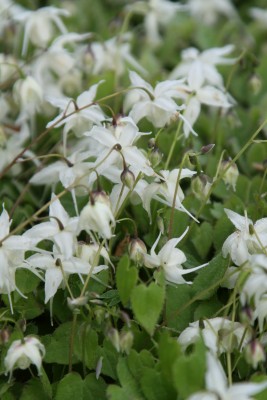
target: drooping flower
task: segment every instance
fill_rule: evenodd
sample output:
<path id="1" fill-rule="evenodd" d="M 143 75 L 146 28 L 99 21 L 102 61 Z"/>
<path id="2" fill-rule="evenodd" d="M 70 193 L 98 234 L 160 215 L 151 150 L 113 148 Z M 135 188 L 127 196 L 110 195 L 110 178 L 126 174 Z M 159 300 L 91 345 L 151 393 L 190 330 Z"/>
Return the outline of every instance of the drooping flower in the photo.
<path id="1" fill-rule="evenodd" d="M 112 166 L 114 165 L 120 167 L 120 176 L 125 167 L 129 166 L 133 169 L 136 177 L 140 171 L 149 176 L 154 175 L 154 172 L 150 165 L 150 163 L 146 156 L 135 146 L 136 141 L 143 135 L 148 135 L 151 133 L 141 133 L 131 117 L 119 117 L 114 123 L 107 128 L 103 127 L 94 126 L 91 131 L 84 134 L 99 145 L 95 152 L 98 157 L 97 158 L 95 163 L 101 165 L 95 169 L 97 169 L 98 174 L 102 174 Z"/>
<path id="2" fill-rule="evenodd" d="M 182 264 L 186 262 L 186 256 L 181 250 L 176 248 L 177 244 L 181 241 L 186 234 L 189 228 L 187 228 L 185 232 L 178 238 L 174 238 L 167 241 L 167 242 L 161 249 L 158 254 L 155 253 L 155 249 L 157 246 L 161 236 L 161 232 L 153 245 L 151 249 L 150 254 L 143 254 L 145 267 L 152 268 L 163 268 L 166 280 L 173 283 L 179 284 L 188 283 L 193 283 L 186 281 L 183 277 L 183 275 L 188 274 L 194 272 L 199 269 L 205 267 L 207 264 L 192 268 L 188 269 L 183 269 Z"/>
<path id="3" fill-rule="evenodd" d="M 200 0 L 188 0 L 188 4 L 189 10 L 192 15 L 197 21 L 201 21 L 202 24 L 210 25 L 214 25 L 217 21 L 220 15 L 225 16 L 223 17 L 230 18 L 237 17 L 237 13 L 231 1 L 232 0 L 204 0 L 206 1 Z"/>
<path id="4" fill-rule="evenodd" d="M 223 88 L 223 79 L 221 75 L 217 70 L 216 65 L 230 65 L 234 64 L 238 60 L 235 58 L 230 58 L 226 57 L 233 51 L 234 47 L 233 45 L 228 45 L 218 48 L 210 48 L 201 52 L 197 48 L 191 47 L 186 49 L 181 52 L 181 56 L 182 60 L 180 64 L 176 67 L 174 69 L 170 75 L 170 79 L 186 78 L 190 75 L 190 71 L 195 69 L 195 64 L 197 64 L 198 72 L 208 84 L 218 87 Z"/>
<path id="5" fill-rule="evenodd" d="M 177 90 L 183 81 L 169 80 L 158 83 L 154 88 L 147 82 L 139 76 L 136 72 L 130 71 L 129 75 L 133 89 L 126 95 L 124 106 L 126 111 L 131 110 L 129 115 L 137 124 L 142 118 L 146 117 L 155 127 L 162 127 L 167 124 L 178 115 L 179 111 L 183 110 L 185 106 L 180 106 L 172 99 L 179 96 Z"/>
<path id="6" fill-rule="evenodd" d="M 44 47 L 47 45 L 54 35 L 55 31 L 54 27 L 56 26 L 61 33 L 66 33 L 67 31 L 60 17 L 70 15 L 68 11 L 64 9 L 60 9 L 52 6 L 43 7 L 33 11 L 27 10 L 15 15 L 14 19 L 24 24 L 24 37 L 22 50 L 22 54 L 25 55 L 27 51 L 29 42 L 31 42 L 35 45 L 39 47 Z"/>
<path id="7" fill-rule="evenodd" d="M 215 355 L 207 351 L 206 361 L 207 359 L 207 367 L 205 375 L 206 391 L 199 392 L 189 396 L 187 400 L 218 400 L 216 399 L 225 400 L 252 400 L 251 396 L 260 392 L 267 387 L 267 381 L 259 383 L 254 383 L 246 382 L 229 385 L 223 368 L 221 364 Z"/>
<path id="8" fill-rule="evenodd" d="M 10 295 L 12 291 L 16 290 L 23 296 L 19 290 L 16 285 L 15 279 L 15 275 L 16 269 L 21 267 L 24 260 L 25 251 L 30 249 L 32 244 L 30 239 L 19 235 L 13 235 L 9 236 L 11 222 L 8 214 L 4 207 L 2 213 L 0 217 L 0 294 L 7 294 L 10 302 L 11 312 L 13 312 L 11 297 Z"/>
<path id="9" fill-rule="evenodd" d="M 108 196 L 103 192 L 97 192 L 95 193 L 91 193 L 91 197 L 90 201 L 82 210 L 80 214 L 79 221 L 79 231 L 85 230 L 87 233 L 96 232 L 102 237 L 108 239 L 112 238 L 112 229 L 115 225 L 115 219 L 113 214 L 111 210 L 110 203 Z"/>
<path id="10" fill-rule="evenodd" d="M 131 37 L 130 33 L 125 33 L 125 34 L 112 38 L 104 42 L 92 42 L 90 46 L 89 55 L 90 58 L 89 69 L 91 65 L 91 71 L 93 75 L 97 75 L 105 71 L 110 70 L 115 72 L 118 76 L 122 75 L 126 68 L 129 67 L 134 69 L 143 74 L 147 71 L 137 62 L 131 53 L 130 42 Z"/>
<path id="11" fill-rule="evenodd" d="M 238 322 L 231 321 L 225 318 L 217 317 L 215 318 L 207 319 L 190 323 L 188 327 L 180 334 L 178 341 L 181 345 L 184 351 L 192 344 L 199 340 L 200 337 L 202 337 L 206 346 L 215 354 L 221 354 L 225 352 L 231 352 L 240 347 L 241 350 L 251 339 L 251 334 L 243 325 Z"/>
<path id="12" fill-rule="evenodd" d="M 171 207 L 173 203 L 176 189 L 177 179 L 190 178 L 197 173 L 186 168 L 181 170 L 179 169 L 175 169 L 171 171 L 167 170 L 162 170 L 158 173 L 161 176 L 160 181 L 156 180 L 156 181 L 150 184 L 145 188 L 143 198 L 144 206 L 150 217 L 150 204 L 152 197 L 158 201 Z M 191 218 L 195 219 L 193 215 L 183 206 L 182 202 L 185 197 L 183 191 L 178 183 L 178 187 L 174 204 L 175 208 L 188 214 Z"/>
<path id="13" fill-rule="evenodd" d="M 222 249 L 222 253 L 225 258 L 229 254 L 235 264 L 239 266 L 245 263 L 249 259 L 249 255 L 251 254 L 264 252 L 267 245 L 267 218 L 259 219 L 255 224 L 245 215 L 244 217 L 240 215 L 229 209 L 224 209 L 228 217 L 235 226 L 238 229 L 228 237 L 224 243 Z"/>
<path id="14" fill-rule="evenodd" d="M 10 381 L 12 377 L 13 370 L 17 368 L 22 369 L 27 369 L 33 363 L 36 367 L 40 376 L 41 374 L 42 359 L 45 354 L 45 348 L 43 344 L 35 337 L 31 336 L 27 336 L 22 340 L 17 340 L 13 341 L 10 347 L 4 360 L 6 370 L 6 374 L 10 373 Z"/>
<path id="15" fill-rule="evenodd" d="M 46 99 L 55 107 L 59 107 L 61 111 L 59 115 L 53 120 L 47 124 L 48 128 L 56 124 L 56 128 L 65 125 L 63 131 L 63 143 L 65 151 L 66 149 L 66 142 L 68 133 L 71 129 L 77 137 L 81 137 L 84 132 L 89 130 L 94 125 L 101 125 L 101 122 L 106 118 L 98 104 L 94 104 L 94 100 L 98 86 L 104 81 L 100 81 L 99 83 L 92 86 L 89 90 L 85 91 L 78 96 L 76 101 L 66 97 L 58 98 L 50 96 Z"/>
<path id="16" fill-rule="evenodd" d="M 32 242 L 36 245 L 41 241 L 46 239 L 52 241 L 55 245 L 59 253 L 63 254 L 66 259 L 68 259 L 73 256 L 75 249 L 77 240 L 76 237 L 78 226 L 78 217 L 74 217 L 70 218 L 68 214 L 64 208 L 59 200 L 53 192 L 51 198 L 51 203 L 49 209 L 49 214 L 50 222 L 44 222 L 35 225 L 30 229 L 24 233 L 24 237 L 30 238 Z"/>
<path id="17" fill-rule="evenodd" d="M 186 6 L 179 3 L 174 3 L 168 0 L 149 0 L 148 2 L 142 1 L 137 1 L 132 4 L 127 6 L 127 10 L 135 13 L 140 14 L 145 16 L 144 22 L 148 43 L 151 45 L 156 46 L 160 44 L 162 40 L 159 32 L 159 28 L 167 25 L 175 16 L 176 12 L 186 10 L 187 8 Z"/>
<path id="18" fill-rule="evenodd" d="M 202 66 L 199 61 L 195 61 L 189 70 L 187 80 L 187 84 L 180 85 L 180 88 L 177 89 L 177 97 L 181 96 L 182 99 L 186 100 L 186 107 L 183 115 L 187 124 L 184 123 L 184 133 L 187 138 L 190 132 L 201 111 L 201 105 L 207 105 L 213 107 L 219 107 L 224 109 L 228 109 L 234 105 L 234 101 L 222 88 L 218 88 L 209 84 L 206 84 L 205 80 L 205 76 L 202 70 Z"/>

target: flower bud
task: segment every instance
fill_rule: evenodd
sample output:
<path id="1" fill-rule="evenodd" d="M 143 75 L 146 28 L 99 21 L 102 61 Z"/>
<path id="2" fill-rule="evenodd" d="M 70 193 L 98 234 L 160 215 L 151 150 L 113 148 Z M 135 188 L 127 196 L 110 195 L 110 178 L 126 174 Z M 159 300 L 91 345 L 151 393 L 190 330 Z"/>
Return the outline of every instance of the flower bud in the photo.
<path id="1" fill-rule="evenodd" d="M 228 188 L 232 187 L 235 192 L 236 188 L 236 185 L 239 174 L 239 172 L 236 164 L 235 163 L 231 163 L 231 160 L 227 160 L 229 161 L 223 161 L 221 165 L 221 171 L 223 174 L 223 180 L 226 185 Z M 230 166 L 230 167 L 227 166 L 231 165 Z"/>
<path id="2" fill-rule="evenodd" d="M 92 192 L 90 198 L 90 202 L 82 209 L 79 220 L 79 231 L 85 230 L 89 235 L 91 231 L 97 232 L 101 237 L 108 239 L 112 237 L 112 229 L 115 225 L 115 219 L 111 211 L 109 198 L 104 191 L 99 192 Z"/>
<path id="3" fill-rule="evenodd" d="M 157 225 L 159 229 L 163 236 L 165 230 L 163 218 L 158 215 L 156 220 L 157 224 Z"/>
<path id="4" fill-rule="evenodd" d="M 135 183 L 135 177 L 133 173 L 129 168 L 125 168 L 121 174 L 120 178 L 121 178 L 122 183 L 126 186 L 132 191 Z"/>
<path id="5" fill-rule="evenodd" d="M 200 151 L 201 151 L 201 155 L 202 153 L 203 155 L 209 153 L 215 146 L 215 144 L 210 144 L 203 146 Z"/>
<path id="6" fill-rule="evenodd" d="M 19 79 L 15 84 L 13 89 L 14 93 L 14 97 L 17 102 L 20 106 L 22 111 L 26 112 L 26 113 L 31 115 L 35 113 L 39 109 L 41 104 L 43 100 L 43 91 L 41 87 L 35 79 L 29 76 L 24 79 Z"/>
<path id="7" fill-rule="evenodd" d="M 102 324 L 105 318 L 106 314 L 105 309 L 102 307 L 98 307 L 96 308 L 95 306 L 94 311 L 94 313 L 96 320 L 99 325 Z"/>
<path id="8" fill-rule="evenodd" d="M 264 362 L 266 359 L 266 355 L 264 349 L 262 345 L 258 340 L 254 339 L 251 342 L 246 345 L 245 350 L 245 357 L 247 362 L 248 362 L 255 370 L 260 362 Z"/>
<path id="9" fill-rule="evenodd" d="M 155 167 L 161 162 L 162 158 L 162 154 L 159 149 L 159 148 L 155 146 L 151 152 L 150 155 L 150 160 L 153 167 Z"/>
<path id="10" fill-rule="evenodd" d="M 112 327 L 112 328 L 109 329 L 107 335 L 112 344 L 119 353 L 120 351 L 120 337 L 117 329 L 116 329 Z"/>
<path id="11" fill-rule="evenodd" d="M 120 337 L 120 351 L 126 353 L 128 355 L 131 349 L 133 344 L 134 336 L 132 332 L 130 331 L 126 331 L 128 332 L 121 332 Z"/>
<path id="12" fill-rule="evenodd" d="M 247 304 L 246 304 L 241 308 L 240 313 L 240 320 L 241 320 L 243 324 L 247 324 L 252 325 L 254 321 L 254 317 L 252 308 Z"/>
<path id="13" fill-rule="evenodd" d="M 68 297 L 67 300 L 68 307 L 72 310 L 73 310 L 80 307 L 84 306 L 88 301 L 88 296 L 82 296 L 74 299 L 72 299 Z"/>
<path id="14" fill-rule="evenodd" d="M 4 344 L 8 342 L 10 337 L 10 330 L 7 328 L 0 330 L 0 344 Z"/>
<path id="15" fill-rule="evenodd" d="M 207 197 L 208 194 L 212 184 L 211 180 L 208 176 L 204 174 L 201 174 L 192 179 L 191 187 L 193 192 L 197 199 L 199 199 L 201 201 L 206 201 Z"/>
<path id="16" fill-rule="evenodd" d="M 132 260 L 138 264 L 142 264 L 143 262 L 144 254 L 148 253 L 147 252 L 147 249 L 145 244 L 142 240 L 138 238 L 135 238 L 131 240 L 128 247 L 130 258 Z"/>
<path id="17" fill-rule="evenodd" d="M 260 91 L 262 87 L 262 81 L 258 75 L 254 73 L 255 74 L 252 74 L 249 80 L 249 85 L 254 95 L 257 95 Z"/>

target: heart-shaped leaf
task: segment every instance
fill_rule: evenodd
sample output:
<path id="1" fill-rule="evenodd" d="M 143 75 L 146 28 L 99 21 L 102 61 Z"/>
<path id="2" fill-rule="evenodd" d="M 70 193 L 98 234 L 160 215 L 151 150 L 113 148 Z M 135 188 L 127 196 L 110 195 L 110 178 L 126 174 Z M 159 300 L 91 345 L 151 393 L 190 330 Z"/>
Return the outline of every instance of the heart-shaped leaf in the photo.
<path id="1" fill-rule="evenodd" d="M 123 305 L 126 306 L 130 298 L 131 294 L 131 293 L 137 282 L 138 276 L 138 272 L 137 268 L 133 267 L 130 267 L 129 257 L 125 256 L 124 255 L 120 261 L 117 268 L 116 275 L 116 282 L 119 294 L 121 300 Z"/>
<path id="2" fill-rule="evenodd" d="M 165 294 L 164 288 L 159 286 L 152 282 L 149 286 L 141 285 L 137 286 L 132 290 L 131 299 L 132 306 L 134 314 L 137 320 L 151 336 L 153 333 L 163 307 Z"/>

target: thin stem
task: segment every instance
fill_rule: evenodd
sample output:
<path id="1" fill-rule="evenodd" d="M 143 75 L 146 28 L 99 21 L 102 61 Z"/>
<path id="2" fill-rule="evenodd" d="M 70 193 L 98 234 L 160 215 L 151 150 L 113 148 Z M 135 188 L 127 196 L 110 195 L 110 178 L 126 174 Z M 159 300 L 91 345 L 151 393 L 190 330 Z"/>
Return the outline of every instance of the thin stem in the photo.
<path id="1" fill-rule="evenodd" d="M 177 192 L 178 194 L 179 183 L 181 176 L 182 170 L 185 160 L 187 156 L 187 152 L 186 154 L 184 154 L 182 161 L 180 165 L 178 175 L 176 181 L 175 189 L 173 198 L 171 212 L 169 225 L 168 234 L 168 239 L 170 240 L 172 236 L 173 222 L 174 218 L 174 214 L 176 202 Z"/>
<path id="2" fill-rule="evenodd" d="M 175 136 L 170 149 L 165 165 L 165 169 L 168 169 L 168 167 L 172 157 L 176 144 L 179 138 L 179 134 L 182 126 L 182 119 L 180 119 L 176 130 Z"/>
<path id="3" fill-rule="evenodd" d="M 72 372 L 72 358 L 74 347 L 74 340 L 76 328 L 77 320 L 77 313 L 75 312 L 74 311 L 73 316 L 71 331 L 69 347 L 69 373 Z"/>

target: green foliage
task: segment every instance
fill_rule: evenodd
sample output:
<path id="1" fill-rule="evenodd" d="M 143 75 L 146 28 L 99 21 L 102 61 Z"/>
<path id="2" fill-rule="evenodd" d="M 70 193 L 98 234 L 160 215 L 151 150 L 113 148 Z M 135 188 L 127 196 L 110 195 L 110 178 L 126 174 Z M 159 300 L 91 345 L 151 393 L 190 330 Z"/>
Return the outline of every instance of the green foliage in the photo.
<path id="1" fill-rule="evenodd" d="M 198 342 L 195 347 L 193 353 L 189 355 L 183 355 L 177 359 L 173 366 L 173 374 L 175 387 L 182 398 L 186 398 L 195 392 L 205 389 L 204 376 L 205 376 L 206 362 L 205 358 L 206 352 L 206 348 L 202 342 Z"/>
<path id="2" fill-rule="evenodd" d="M 138 279 L 138 272 L 136 268 L 137 267 L 131 267 L 129 258 L 125 254 L 120 260 L 117 267 L 116 272 L 116 282 L 119 294 L 121 300 L 123 305 L 126 306 L 131 296 L 132 291 L 136 284 Z"/>
<path id="3" fill-rule="evenodd" d="M 154 330 L 163 308 L 165 291 L 163 287 L 161 287 L 154 283 L 151 283 L 148 287 L 142 284 L 137 286 L 132 290 L 131 299 L 132 306 L 135 317 L 137 320 L 145 329 L 150 335 L 153 335 Z"/>
<path id="4" fill-rule="evenodd" d="M 104 399 L 105 397 L 106 385 L 102 378 L 100 378 L 97 380 L 94 374 L 88 374 L 84 380 L 83 380 L 79 374 L 75 373 L 69 373 L 58 383 L 55 396 L 55 400 L 73 400 L 74 398 L 84 400 Z"/>

